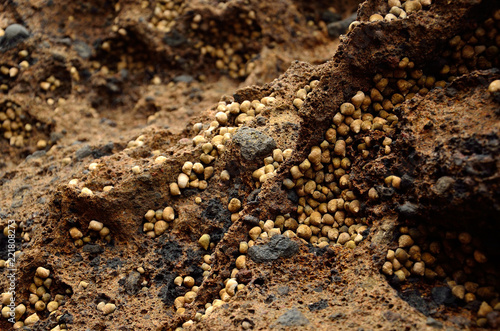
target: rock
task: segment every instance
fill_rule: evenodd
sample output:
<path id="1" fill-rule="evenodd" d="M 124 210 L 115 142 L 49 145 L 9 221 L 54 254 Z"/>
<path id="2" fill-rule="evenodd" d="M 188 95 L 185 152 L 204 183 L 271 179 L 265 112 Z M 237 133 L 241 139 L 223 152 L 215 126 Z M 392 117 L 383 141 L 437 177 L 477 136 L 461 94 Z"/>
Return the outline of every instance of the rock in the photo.
<path id="1" fill-rule="evenodd" d="M 276 148 L 276 144 L 274 139 L 259 131 L 255 129 L 246 127 L 241 127 L 234 136 L 233 140 L 236 144 L 240 146 L 241 156 L 247 161 L 253 161 L 270 153 Z"/>
<path id="2" fill-rule="evenodd" d="M 23 26 L 19 24 L 11 24 L 5 29 L 5 33 L 3 37 L 0 41 L 0 50 L 6 50 L 13 47 L 20 42 L 28 38 L 30 35 L 29 31 Z"/>
<path id="3" fill-rule="evenodd" d="M 443 287 L 437 287 L 433 288 L 431 293 L 432 295 L 432 299 L 433 299 L 435 303 L 439 305 L 444 304 L 448 305 L 453 303 L 455 301 L 455 297 L 454 297 L 450 288 L 442 286 Z"/>
<path id="4" fill-rule="evenodd" d="M 194 80 L 193 76 L 189 75 L 180 75 L 173 78 L 173 81 L 177 83 L 179 82 L 190 83 Z"/>
<path id="5" fill-rule="evenodd" d="M 493 311 L 493 309 L 487 302 L 483 301 L 478 311 L 477 315 L 480 317 L 486 317 L 489 313 Z"/>
<path id="6" fill-rule="evenodd" d="M 395 322 L 396 321 L 401 320 L 401 315 L 398 313 L 389 310 L 383 313 L 383 317 L 387 320 L 391 322 Z"/>
<path id="7" fill-rule="evenodd" d="M 26 159 L 26 161 L 34 160 L 42 157 L 46 155 L 46 151 L 44 150 L 40 150 L 42 151 L 36 151 L 32 154 L 27 156 Z"/>
<path id="8" fill-rule="evenodd" d="M 84 42 L 80 40 L 75 40 L 73 44 L 73 48 L 80 57 L 84 59 L 88 59 L 92 54 L 92 48 Z"/>
<path id="9" fill-rule="evenodd" d="M 282 286 L 278 287 L 277 291 L 279 295 L 288 295 L 290 291 L 290 288 L 287 286 Z"/>
<path id="10" fill-rule="evenodd" d="M 491 328 L 496 329 L 498 330 L 500 327 L 500 312 L 498 311 L 494 311 L 489 313 L 488 313 L 486 317 L 488 322 L 488 324 Z"/>
<path id="11" fill-rule="evenodd" d="M 357 14 L 356 12 L 347 18 L 343 20 L 329 23 L 327 26 L 329 36 L 333 38 L 338 38 L 340 35 L 345 33 L 349 27 L 349 26 L 356 18 Z"/>
<path id="12" fill-rule="evenodd" d="M 139 272 L 135 271 L 134 271 L 129 274 L 129 275 L 126 280 L 124 286 L 127 293 L 131 295 L 135 295 L 140 289 L 141 288 L 140 279 L 141 276 Z"/>
<path id="13" fill-rule="evenodd" d="M 342 17 L 339 13 L 335 13 L 329 10 L 327 10 L 321 14 L 321 18 L 326 24 L 340 21 L 342 18 Z"/>
<path id="14" fill-rule="evenodd" d="M 319 300 L 319 301 L 308 305 L 309 310 L 312 311 L 316 311 L 325 309 L 329 307 L 328 301 L 324 299 Z"/>
<path id="15" fill-rule="evenodd" d="M 79 161 L 92 154 L 92 150 L 90 146 L 87 144 L 84 145 L 84 146 L 79 149 L 75 152 L 75 158 Z"/>
<path id="16" fill-rule="evenodd" d="M 397 207 L 397 211 L 404 217 L 409 218 L 415 217 L 418 213 L 418 206 L 415 204 L 409 202 L 405 202 L 404 204 Z"/>
<path id="17" fill-rule="evenodd" d="M 287 311 L 277 319 L 276 323 L 279 324 L 286 326 L 304 326 L 310 323 L 308 319 L 296 308 L 293 308 Z"/>
<path id="18" fill-rule="evenodd" d="M 434 193 L 439 196 L 441 196 L 448 191 L 455 181 L 452 177 L 446 176 L 444 176 L 439 178 L 433 188 Z"/>
<path id="19" fill-rule="evenodd" d="M 180 46 L 180 45 L 184 44 L 187 40 L 183 35 L 176 30 L 174 29 L 167 35 L 163 38 L 163 39 L 167 45 L 174 47 Z"/>
<path id="20" fill-rule="evenodd" d="M 345 314 L 340 312 L 336 312 L 338 313 L 334 313 L 329 316 L 328 317 L 329 320 L 333 321 L 337 319 L 340 319 L 345 317 Z"/>
<path id="21" fill-rule="evenodd" d="M 270 242 L 264 245 L 257 245 L 253 246 L 248 249 L 248 255 L 254 262 L 259 263 L 272 261 L 277 259 L 281 257 L 288 258 L 296 254 L 299 249 L 299 245 L 295 242 L 290 239 L 285 237 L 282 235 L 276 235 L 271 238 Z"/>
<path id="22" fill-rule="evenodd" d="M 92 254 L 99 254 L 103 252 L 104 251 L 102 247 L 100 245 L 96 244 L 85 244 L 82 249 L 84 253 L 85 252 Z"/>
<path id="23" fill-rule="evenodd" d="M 403 298 L 408 304 L 416 309 L 426 316 L 428 316 L 434 312 L 435 312 L 436 308 L 434 303 L 423 298 L 421 293 L 417 290 L 408 290 L 400 294 L 401 298 Z M 450 294 L 451 296 L 451 289 Z"/>
<path id="24" fill-rule="evenodd" d="M 14 209 L 21 207 L 23 204 L 23 197 L 19 198 L 18 198 L 11 203 L 11 208 Z"/>
<path id="25" fill-rule="evenodd" d="M 434 328 L 439 328 L 439 329 L 443 328 L 443 327 L 442 323 L 431 317 L 428 317 L 426 321 L 426 324 Z"/>
<path id="26" fill-rule="evenodd" d="M 254 226 L 258 226 L 259 224 L 259 219 L 257 217 L 250 215 L 245 215 L 243 218 L 243 222 L 247 224 L 248 225 Z"/>

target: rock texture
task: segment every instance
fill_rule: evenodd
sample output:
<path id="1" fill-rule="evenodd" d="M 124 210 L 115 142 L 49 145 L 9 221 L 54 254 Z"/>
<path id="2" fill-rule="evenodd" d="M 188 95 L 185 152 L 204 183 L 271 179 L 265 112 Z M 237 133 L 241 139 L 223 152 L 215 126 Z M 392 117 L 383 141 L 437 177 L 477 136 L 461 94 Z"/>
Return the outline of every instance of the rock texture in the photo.
<path id="1" fill-rule="evenodd" d="M 365 329 L 498 328 L 499 232 L 499 96 L 487 90 L 492 81 L 500 79 L 498 45 L 474 50 L 486 60 L 465 61 L 441 87 L 430 84 L 392 110 L 397 119 L 385 131 L 374 130 L 355 136 L 346 149 L 352 154 L 367 136 L 374 146 L 363 156 L 356 154 L 349 171 L 353 191 L 364 200 L 360 208 L 367 225 L 354 249 L 332 243 L 323 247 L 305 240 L 278 235 L 260 239 L 249 249 L 245 268 L 234 273 L 236 259 L 241 253 L 240 242 L 248 240 L 248 230 L 278 215 L 298 215 L 299 196 L 283 184 L 293 167 L 307 159 L 312 147 L 321 144 L 338 108 L 360 91 L 373 92 L 375 76 L 397 72 L 405 56 L 428 77 L 442 77 L 441 69 L 466 54 L 449 49 L 453 37 L 480 42 L 482 32 L 477 29 L 500 10 L 496 1 L 438 0 L 403 19 L 374 21 L 371 15 L 390 12 L 387 1 L 367 0 L 357 10 L 357 24 L 337 41 L 327 35 L 334 19 L 348 18 L 357 7 L 358 1 L 342 1 L 326 11 L 327 2 L 279 1 L 229 1 L 223 5 L 196 0 L 186 5 L 172 0 L 172 7 L 155 10 L 157 3 L 117 1 L 103 5 L 98 1 L 60 5 L 53 2 L 14 0 L 0 6 L 0 26 L 5 29 L 0 56 L 2 70 L 0 104 L 5 117 L 0 144 L 0 226 L 17 222 L 16 303 L 28 307 L 21 321 L 36 312 L 29 300 L 36 269 L 41 266 L 50 270 L 51 285 L 43 284 L 53 297 L 61 295 L 56 313 L 41 311 L 30 330 L 131 330 L 290 329 Z M 415 227 L 429 235 L 454 241 L 459 233 L 468 232 L 474 245 L 445 245 L 435 257 L 449 277 L 422 278 L 412 274 L 408 282 L 381 273 L 388 251 L 399 248 L 398 237 Z M 193 143 L 193 137 L 210 129 L 219 105 L 256 100 L 268 97 L 260 116 L 251 116 L 221 148 Z M 213 170 L 213 175 L 199 174 L 196 184 L 175 194 L 172 187 L 186 162 L 196 162 L 216 149 L 218 158 L 202 163 Z M 144 231 L 148 209 L 160 214 L 169 205 L 177 214 L 165 233 L 153 238 Z M 251 177 L 275 148 L 293 151 L 265 181 Z M 468 302 L 455 298 L 452 289 L 466 277 L 488 285 L 475 290 L 478 298 Z M 208 314 L 208 304 L 222 297 L 229 277 L 246 286 Z M 198 289 L 193 302 L 175 301 L 193 290 L 187 286 L 173 284 L 176 277 L 192 276 Z M 294 103 L 298 90 L 318 80 L 298 108 Z M 110 234 L 90 232 L 87 226 L 92 219 L 103 223 Z M 226 207 L 233 197 L 242 201 L 242 209 L 232 215 Z M 7 260 L 8 237 L 0 234 L 0 258 Z M 0 269 L 0 293 L 8 289 L 7 267 Z M 201 249 L 197 240 L 204 234 L 211 234 L 208 250 Z M 390 174 L 402 179 L 396 188 L 383 182 Z M 69 231 L 76 226 L 82 233 L 81 246 Z M 12 323 L 1 318 L 0 330 L 12 329 Z M 424 251 L 432 244 L 413 236 Z M 391 137 L 390 153 L 382 152 L 387 137 Z M 5 42 L 15 35 L 23 36 L 15 44 Z M 372 187 L 379 199 L 368 198 Z M 105 304 L 116 309 L 104 314 Z M 229 172 L 229 180 L 222 178 L 222 170 Z M 467 260 L 464 254 L 474 254 L 475 260 Z M 12 131 L 22 139 L 11 139 Z M 499 18 L 491 18 L 498 28 Z M 198 188 L 205 179 L 206 189 Z"/>

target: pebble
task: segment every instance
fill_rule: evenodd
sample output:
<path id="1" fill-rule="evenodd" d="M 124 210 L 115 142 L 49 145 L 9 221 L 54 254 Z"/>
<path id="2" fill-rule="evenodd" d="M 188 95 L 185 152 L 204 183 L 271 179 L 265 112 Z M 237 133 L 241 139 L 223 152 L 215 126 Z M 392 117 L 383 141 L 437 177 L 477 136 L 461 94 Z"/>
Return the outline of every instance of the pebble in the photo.
<path id="1" fill-rule="evenodd" d="M 404 6 L 404 8 L 407 13 L 408 14 L 418 11 L 422 9 L 422 7 L 421 3 L 417 0 L 409 0 L 411 1 L 406 1 L 403 6 Z"/>
<path id="2" fill-rule="evenodd" d="M 350 239 L 350 235 L 346 232 L 344 232 L 339 235 L 337 242 L 338 243 L 342 245 L 343 245 L 349 241 Z"/>
<path id="3" fill-rule="evenodd" d="M 244 269 L 246 266 L 246 256 L 244 255 L 240 255 L 236 260 L 235 264 L 237 269 Z"/>
<path id="4" fill-rule="evenodd" d="M 465 298 L 466 290 L 465 292 L 465 287 L 461 285 L 457 285 L 452 287 L 452 294 L 456 297 L 462 300 Z"/>
<path id="5" fill-rule="evenodd" d="M 178 186 L 178 187 L 182 189 L 187 187 L 189 182 L 189 178 L 186 174 L 182 173 L 181 172 L 178 176 L 178 182 L 177 180 Z"/>
<path id="6" fill-rule="evenodd" d="M 162 220 L 158 221 L 154 224 L 154 232 L 156 236 L 159 236 L 163 234 L 168 228 L 168 223 Z"/>
<path id="7" fill-rule="evenodd" d="M 98 232 L 101 231 L 104 226 L 103 223 L 93 220 L 89 223 L 89 225 L 88 229 Z"/>
<path id="8" fill-rule="evenodd" d="M 106 315 L 110 314 L 114 312 L 116 308 L 116 305 L 112 303 L 106 303 L 102 308 L 102 312 Z"/>
<path id="9" fill-rule="evenodd" d="M 239 211 L 241 208 L 241 201 L 238 199 L 236 198 L 232 198 L 228 205 L 228 209 L 231 213 L 235 213 Z"/>
<path id="10" fill-rule="evenodd" d="M 241 324 L 241 326 L 243 330 L 247 330 L 252 328 L 252 324 L 247 321 L 243 321 Z"/>
<path id="11" fill-rule="evenodd" d="M 210 243 L 210 235 L 208 234 L 203 234 L 200 238 L 198 242 L 201 247 L 205 250 L 208 250 Z"/>
<path id="12" fill-rule="evenodd" d="M 395 254 L 395 258 L 399 261 L 403 263 L 407 261 L 409 257 L 409 255 L 404 249 L 400 248 L 397 248 Z"/>
<path id="13" fill-rule="evenodd" d="M 167 159 L 165 156 L 158 156 L 154 161 L 155 164 L 160 164 L 164 163 Z"/>
<path id="14" fill-rule="evenodd" d="M 233 142 L 240 146 L 240 152 L 242 157 L 247 161 L 252 161 L 259 157 L 262 157 L 272 152 L 276 148 L 276 144 L 273 138 L 255 129 L 247 127 L 241 127 L 236 133 L 233 137 Z"/>
<path id="15" fill-rule="evenodd" d="M 398 241 L 399 247 L 403 248 L 410 247 L 414 244 L 414 242 L 412 238 L 408 235 L 404 235 L 400 236 Z"/>
<path id="16" fill-rule="evenodd" d="M 85 197 L 91 197 L 93 196 L 93 192 L 89 189 L 87 187 L 83 187 L 81 191 L 80 196 Z"/>
<path id="17" fill-rule="evenodd" d="M 412 273 L 420 276 L 424 276 L 425 270 L 425 264 L 422 262 L 418 262 L 414 263 L 411 272 L 412 270 Z"/>
<path id="18" fill-rule="evenodd" d="M 183 280 L 183 284 L 187 287 L 191 288 L 192 287 L 195 285 L 195 281 L 193 277 L 190 276 L 186 276 Z"/>
<path id="19" fill-rule="evenodd" d="M 50 271 L 47 269 L 42 267 L 38 267 L 36 270 L 35 275 L 39 277 L 44 279 L 46 278 L 50 275 Z"/>
<path id="20" fill-rule="evenodd" d="M 297 229 L 297 235 L 302 238 L 306 240 L 308 240 L 310 239 L 312 235 L 312 231 L 310 227 L 304 224 L 301 224 Z"/>
<path id="21" fill-rule="evenodd" d="M 386 261 L 382 267 L 382 272 L 387 275 L 390 276 L 393 274 L 393 266 L 391 262 L 387 261 Z"/>
<path id="22" fill-rule="evenodd" d="M 276 323 L 284 326 L 293 327 L 299 327 L 308 325 L 310 323 L 308 319 L 296 308 L 293 308 L 288 310 L 283 314 L 276 320 Z"/>
<path id="23" fill-rule="evenodd" d="M 488 314 L 489 313 L 493 311 L 493 308 L 486 302 L 484 301 L 482 302 L 477 314 L 480 317 L 486 317 Z"/>
<path id="24" fill-rule="evenodd" d="M 230 175 L 228 171 L 226 170 L 224 170 L 221 172 L 220 179 L 224 181 L 228 181 L 230 179 Z"/>
<path id="25" fill-rule="evenodd" d="M 491 93 L 495 93 L 500 91 L 500 80 L 495 80 L 491 82 L 488 87 L 488 91 Z"/>
<path id="26" fill-rule="evenodd" d="M 474 260 L 477 262 L 482 264 L 487 262 L 488 260 L 484 254 L 480 251 L 479 250 L 475 250 L 473 256 L 474 254 Z"/>
<path id="27" fill-rule="evenodd" d="M 169 206 L 163 209 L 162 216 L 163 220 L 168 221 L 173 221 L 175 218 L 175 213 L 172 207 Z"/>
<path id="28" fill-rule="evenodd" d="M 249 234 L 249 235 L 252 240 L 256 240 L 260 235 L 262 233 L 262 229 L 258 226 L 257 226 L 250 229 Z"/>
<path id="29" fill-rule="evenodd" d="M 29 37 L 30 35 L 29 31 L 23 26 L 19 24 L 11 24 L 5 29 L 3 38 L 0 40 L 0 44 L 1 48 L 9 48 L 14 46 L 18 43 Z"/>
<path id="30" fill-rule="evenodd" d="M 379 14 L 374 14 L 370 16 L 369 19 L 370 22 L 379 21 L 383 20 L 383 17 Z"/>
<path id="31" fill-rule="evenodd" d="M 40 320 L 37 314 L 35 313 L 33 313 L 33 314 L 27 317 L 24 322 L 25 325 L 28 326 L 34 325 L 36 322 Z"/>
<path id="32" fill-rule="evenodd" d="M 171 183 L 169 184 L 170 194 L 174 196 L 178 196 L 182 194 L 181 193 L 178 185 L 176 184 L 178 183 Z"/>

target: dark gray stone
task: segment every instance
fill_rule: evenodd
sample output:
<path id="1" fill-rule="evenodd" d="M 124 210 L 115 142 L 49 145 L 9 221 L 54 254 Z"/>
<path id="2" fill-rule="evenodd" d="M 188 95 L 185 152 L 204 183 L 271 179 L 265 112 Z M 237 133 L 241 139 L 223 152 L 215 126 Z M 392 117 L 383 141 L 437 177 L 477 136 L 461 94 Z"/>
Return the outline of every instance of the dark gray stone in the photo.
<path id="1" fill-rule="evenodd" d="M 81 58 L 86 59 L 88 59 L 92 54 L 92 48 L 84 42 L 80 40 L 75 40 L 73 44 L 73 48 Z"/>
<path id="2" fill-rule="evenodd" d="M 260 158 L 272 152 L 272 150 L 276 148 L 276 144 L 274 139 L 263 133 L 255 129 L 247 127 L 241 127 L 234 136 L 233 140 L 236 144 L 240 146 L 241 155 L 245 160 L 250 161 Z"/>
<path id="3" fill-rule="evenodd" d="M 500 327 L 500 312 L 498 311 L 493 311 L 489 313 L 488 313 L 486 317 L 488 322 L 488 324 L 491 328 L 496 329 L 498 330 Z"/>
<path id="4" fill-rule="evenodd" d="M 141 276 L 139 272 L 135 271 L 134 271 L 129 274 L 129 275 L 126 280 L 124 285 L 125 289 L 126 292 L 131 295 L 135 295 L 140 289 L 141 288 L 140 279 Z"/>
<path id="5" fill-rule="evenodd" d="M 401 315 L 398 313 L 389 310 L 385 312 L 384 311 L 383 315 L 386 320 L 392 322 L 394 322 L 401 319 Z"/>
<path id="6" fill-rule="evenodd" d="M 260 221 L 257 217 L 250 215 L 245 215 L 243 218 L 243 222 L 246 224 L 253 226 L 258 226 L 260 222 Z"/>
<path id="7" fill-rule="evenodd" d="M 179 82 L 190 83 L 194 80 L 193 76 L 189 75 L 180 75 L 173 78 L 174 83 L 175 82 Z"/>
<path id="8" fill-rule="evenodd" d="M 11 204 L 11 208 L 13 208 L 13 209 L 21 207 L 23 204 L 23 199 L 22 197 L 18 199 L 13 201 Z"/>
<path id="9" fill-rule="evenodd" d="M 418 212 L 418 205 L 414 204 L 410 202 L 406 202 L 402 205 L 398 206 L 397 211 L 404 217 L 411 218 L 417 216 Z"/>
<path id="10" fill-rule="evenodd" d="M 431 292 L 432 298 L 433 299 L 435 303 L 439 305 L 444 304 L 448 305 L 454 303 L 455 299 L 454 295 L 452 293 L 450 288 L 446 286 L 442 286 L 440 287 L 434 287 Z"/>
<path id="11" fill-rule="evenodd" d="M 269 243 L 262 245 L 254 245 L 248 249 L 248 255 L 254 262 L 259 263 L 272 261 L 277 259 L 281 257 L 288 258 L 294 255 L 298 252 L 299 246 L 297 243 L 282 235 L 276 235 L 271 238 Z"/>
<path id="12" fill-rule="evenodd" d="M 172 30 L 169 34 L 164 37 L 164 40 L 166 44 L 173 47 L 177 47 L 185 43 L 187 40 L 185 37 L 176 30 Z"/>
<path id="13" fill-rule="evenodd" d="M 19 24 L 10 24 L 5 30 L 5 34 L 0 40 L 0 50 L 6 50 L 13 47 L 20 42 L 28 38 L 30 35 L 29 31 L 23 26 Z"/>
<path id="14" fill-rule="evenodd" d="M 332 314 L 327 318 L 333 321 L 339 319 L 341 319 L 345 317 L 345 314 L 341 312 L 337 312 Z"/>
<path id="15" fill-rule="evenodd" d="M 455 181 L 452 177 L 446 176 L 444 176 L 439 178 L 433 188 L 433 191 L 439 196 L 441 196 L 448 191 Z"/>
<path id="16" fill-rule="evenodd" d="M 36 151 L 32 154 L 27 156 L 26 159 L 26 161 L 28 161 L 36 159 L 42 157 L 46 155 L 46 151 L 44 150 L 40 150 L 42 151 Z"/>
<path id="17" fill-rule="evenodd" d="M 426 324 L 434 328 L 439 328 L 439 329 L 443 328 L 443 327 L 442 323 L 431 317 L 428 317 L 426 321 Z"/>
<path id="18" fill-rule="evenodd" d="M 296 308 L 293 308 L 287 311 L 277 319 L 276 323 L 279 324 L 286 326 L 304 326 L 310 323 L 308 319 Z"/>
<path id="19" fill-rule="evenodd" d="M 308 305 L 309 310 L 312 311 L 316 311 L 325 309 L 329 307 L 328 301 L 324 299 L 319 300 L 319 301 Z"/>
<path id="20" fill-rule="evenodd" d="M 329 10 L 327 10 L 321 14 L 321 18 L 326 24 L 340 21 L 342 18 L 342 17 L 339 13 L 335 13 Z"/>
<path id="21" fill-rule="evenodd" d="M 423 297 L 421 293 L 417 290 L 406 290 L 406 291 L 399 293 L 400 297 L 404 300 L 411 306 L 426 316 L 428 316 L 436 312 L 437 306 L 435 303 Z"/>
<path id="22" fill-rule="evenodd" d="M 348 30 L 349 26 L 356 18 L 357 13 L 355 12 L 350 16 L 343 20 L 334 22 L 327 24 L 327 29 L 330 37 L 334 38 L 338 38 L 341 34 L 343 34 Z"/>
<path id="23" fill-rule="evenodd" d="M 288 295 L 290 291 L 290 288 L 287 286 L 280 286 L 282 287 L 278 287 L 277 291 L 279 295 Z"/>
<path id="24" fill-rule="evenodd" d="M 50 137 L 50 141 L 53 145 L 54 144 L 58 141 L 64 137 L 63 133 L 59 132 L 51 132 Z"/>
<path id="25" fill-rule="evenodd" d="M 92 254 L 99 254 L 103 252 L 104 251 L 102 247 L 100 245 L 96 244 L 87 244 L 83 246 L 82 251 L 85 252 Z"/>
<path id="26" fill-rule="evenodd" d="M 86 157 L 90 156 L 92 154 L 92 150 L 90 146 L 86 144 L 75 152 L 75 156 L 78 161 L 80 161 Z"/>

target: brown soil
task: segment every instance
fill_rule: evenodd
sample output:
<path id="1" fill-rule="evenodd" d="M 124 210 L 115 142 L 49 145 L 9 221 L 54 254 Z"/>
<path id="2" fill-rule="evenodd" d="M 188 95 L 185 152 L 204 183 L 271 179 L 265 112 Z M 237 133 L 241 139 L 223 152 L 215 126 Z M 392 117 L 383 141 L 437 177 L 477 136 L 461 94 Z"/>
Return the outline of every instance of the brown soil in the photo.
<path id="1" fill-rule="evenodd" d="M 387 2 L 368 0 L 358 7 L 358 1 L 227 1 L 190 1 L 167 33 L 161 30 L 155 17 L 155 1 L 97 1 L 58 3 L 54 1 L 14 0 L 0 5 L 0 29 L 19 22 L 30 31 L 30 38 L 0 52 L 0 66 L 17 68 L 24 59 L 30 64 L 13 77 L 1 74 L 0 83 L 8 86 L 0 96 L 0 111 L 18 108 L 20 124 L 33 126 L 18 147 L 13 140 L 0 137 L 0 229 L 16 220 L 18 241 L 16 304 L 25 304 L 28 310 L 21 320 L 35 312 L 28 300 L 36 269 L 41 266 L 50 269 L 53 282 L 49 292 L 66 296 L 55 314 L 39 312 L 40 321 L 28 330 L 50 330 L 60 324 L 71 330 L 148 330 L 175 329 L 205 310 L 205 304 L 215 300 L 234 267 L 240 241 L 247 241 L 250 224 L 242 220 L 249 215 L 265 220 L 297 211 L 297 205 L 281 182 L 290 176 L 290 168 L 306 159 L 312 146 L 320 144 L 338 108 L 360 90 L 369 95 L 375 74 L 394 71 L 405 56 L 426 74 L 438 77 L 451 38 L 472 33 L 499 7 L 495 1 L 438 1 L 403 20 L 367 22 L 372 14 L 388 12 Z M 428 228 L 429 236 L 468 231 L 488 258 L 486 265 L 476 265 L 470 275 L 485 278 L 495 291 L 488 303 L 498 302 L 499 278 L 498 214 L 500 210 L 499 181 L 499 95 L 488 91 L 489 83 L 500 78 L 498 52 L 486 69 L 475 63 L 445 86 L 414 96 L 393 110 L 399 119 L 385 132 L 373 130 L 353 137 L 357 145 L 367 136 L 376 144 L 366 157 L 353 156 L 351 171 L 352 190 L 363 199 L 363 214 L 369 229 L 355 249 L 331 245 L 321 249 L 295 237 L 300 252 L 291 257 L 258 264 L 247 257 L 246 269 L 236 276 L 246 287 L 218 309 L 186 329 L 203 330 L 275 329 L 353 329 L 414 330 L 439 328 L 499 328 L 499 311 L 491 313 L 483 326 L 476 313 L 482 301 L 438 304 L 432 294 L 434 288 L 446 287 L 446 279 L 431 280 L 415 277 L 402 284 L 380 272 L 388 250 L 396 248 L 402 226 Z M 246 160 L 235 142 L 227 142 L 225 152 L 213 162 L 214 172 L 206 190 L 186 188 L 179 197 L 171 194 L 169 184 L 176 181 L 185 161 L 198 162 L 202 149 L 192 143 L 195 122 L 209 125 L 214 119 L 218 101 L 260 100 L 271 94 L 277 101 L 259 116 L 245 124 L 271 136 L 279 149 L 293 149 L 292 157 L 281 164 L 276 175 L 257 188 L 251 173 L 263 165 L 262 159 Z M 68 231 L 75 226 L 87 234 L 90 220 L 98 220 L 111 230 L 111 242 L 95 239 L 97 252 L 75 246 Z M 152 240 L 142 230 L 146 211 L 174 207 L 176 218 L 166 233 Z M 339 39 L 329 38 L 325 10 L 345 18 L 357 10 L 361 24 Z M 192 275 L 200 288 L 196 299 L 180 317 L 174 306 L 174 299 L 187 293 L 186 287 L 172 284 L 176 276 Z M 292 104 L 297 91 L 314 80 L 320 80 L 299 109 Z M 280 324 L 279 317 L 292 308 L 297 308 L 308 323 Z M 226 41 L 232 49 L 223 67 L 202 45 L 227 50 Z M 244 203 L 238 221 L 232 222 L 227 206 L 233 197 Z M 208 232 L 216 246 L 206 252 L 199 247 L 198 238 Z M 200 268 L 204 254 L 212 254 L 210 275 L 205 279 Z M 401 189 L 394 190 L 383 182 L 391 174 L 403 178 Z M 102 301 L 116 304 L 114 313 L 105 316 L 96 307 Z M 439 263 L 452 269 L 461 254 L 445 256 Z M 392 137 L 391 154 L 379 153 L 384 137 Z M 0 233 L 0 258 L 7 260 L 7 238 Z M 59 88 L 45 90 L 40 83 L 49 81 L 51 76 L 60 81 Z M 0 292 L 6 291 L 8 269 L 3 268 L 0 280 Z M 369 188 L 378 187 L 380 200 L 367 199 Z M 451 187 L 441 191 L 438 181 L 451 178 Z M 13 325 L 2 317 L 0 329 L 9 330 Z M 232 180 L 224 182 L 219 176 L 226 168 Z M 80 194 L 83 186 L 93 191 L 92 198 Z M 156 150 L 168 160 L 156 165 Z M 144 145 L 135 147 L 130 142 L 140 137 Z M 139 174 L 130 171 L 135 165 L 144 170 Z M 95 171 L 87 167 L 94 162 L 99 164 Z M 80 181 L 75 187 L 67 183 L 73 179 Z M 79 285 L 82 280 L 90 283 L 86 289 Z M 21 57 L 20 50 L 28 50 L 28 57 Z M 143 275 L 134 271 L 143 266 Z M 115 187 L 104 193 L 104 186 Z"/>

